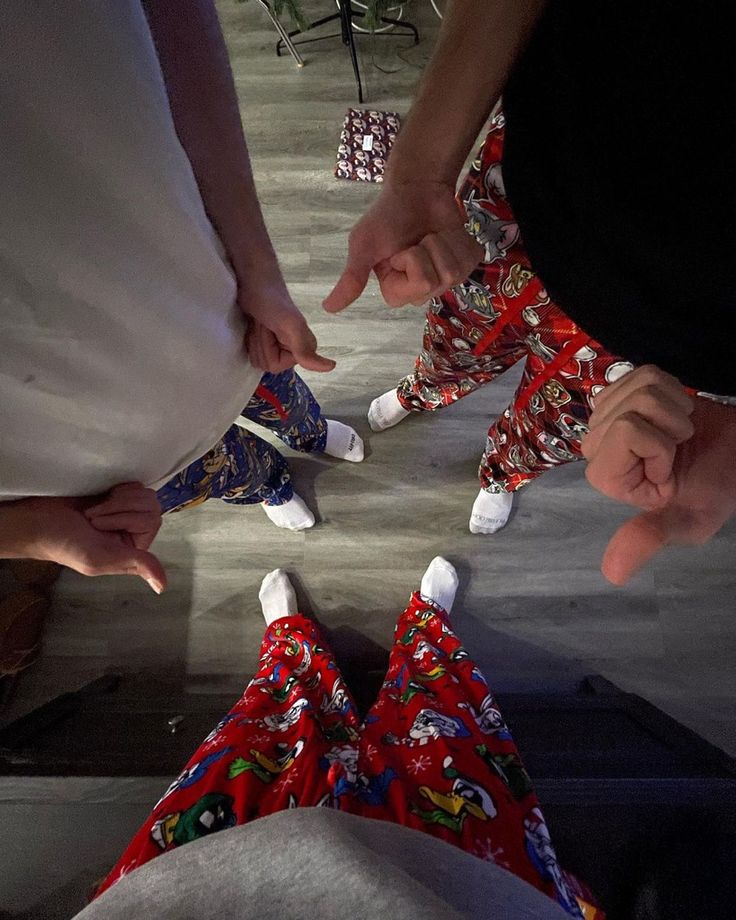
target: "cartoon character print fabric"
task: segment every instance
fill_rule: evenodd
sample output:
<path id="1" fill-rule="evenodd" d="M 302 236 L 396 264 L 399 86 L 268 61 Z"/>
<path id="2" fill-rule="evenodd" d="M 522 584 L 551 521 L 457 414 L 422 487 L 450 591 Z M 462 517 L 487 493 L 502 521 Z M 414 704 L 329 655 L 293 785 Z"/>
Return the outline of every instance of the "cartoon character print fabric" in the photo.
<path id="1" fill-rule="evenodd" d="M 350 108 L 346 114 L 341 132 L 335 174 L 336 178 L 370 182 L 383 182 L 387 158 L 400 126 L 399 113 L 370 110 L 365 111 Z"/>
<path id="2" fill-rule="evenodd" d="M 157 491 L 157 496 L 163 512 L 176 511 L 199 504 L 210 498 L 219 498 L 233 504 L 253 504 L 265 501 L 273 505 L 284 504 L 294 496 L 286 459 L 270 444 L 249 430 L 234 424 L 210 451 L 174 477 Z M 279 374 L 265 373 L 256 391 L 241 413 L 245 418 L 273 431 L 288 446 L 301 452 L 319 452 L 324 450 L 328 429 L 319 405 L 305 382 L 292 369 Z"/>
<path id="3" fill-rule="evenodd" d="M 582 916 L 555 856 L 537 798 L 509 730 L 485 680 L 453 632 L 446 612 L 415 594 L 398 621 L 387 674 L 376 701 L 361 724 L 353 698 L 316 623 L 298 614 L 275 621 L 265 632 L 258 671 L 241 698 L 204 741 L 179 777 L 171 784 L 100 889 L 99 894 L 121 877 L 160 853 L 219 830 L 291 807 L 329 806 L 367 817 L 391 821 L 436 836 L 473 854 L 500 864 L 558 901 L 576 919 Z"/>
<path id="4" fill-rule="evenodd" d="M 521 360 L 525 360 L 522 379 L 511 404 L 490 427 L 479 473 L 482 488 L 492 492 L 511 492 L 523 487 L 547 469 L 580 458 L 580 442 L 586 431 L 594 397 L 606 386 L 634 368 L 632 364 L 612 354 L 578 328 L 550 298 L 531 266 L 506 197 L 501 168 L 504 130 L 503 115 L 496 116 L 479 155 L 473 163 L 458 198 L 467 218 L 467 228 L 484 249 L 483 261 L 467 280 L 432 301 L 427 313 L 422 350 L 415 363 L 414 371 L 400 382 L 396 394 L 406 410 L 432 410 L 446 406 L 490 382 Z"/>

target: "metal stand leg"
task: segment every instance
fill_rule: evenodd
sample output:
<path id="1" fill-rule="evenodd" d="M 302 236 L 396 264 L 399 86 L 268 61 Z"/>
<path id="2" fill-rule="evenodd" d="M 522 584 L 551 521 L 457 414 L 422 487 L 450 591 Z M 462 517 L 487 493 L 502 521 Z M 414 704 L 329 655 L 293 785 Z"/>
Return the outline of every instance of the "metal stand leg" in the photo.
<path id="1" fill-rule="evenodd" d="M 320 41 L 331 38 L 340 37 L 344 45 L 348 48 L 357 86 L 359 102 L 364 103 L 363 87 L 355 42 L 355 32 L 353 26 L 353 18 L 358 17 L 363 18 L 365 13 L 353 9 L 350 0 L 339 0 L 339 12 L 322 18 L 310 24 L 306 30 L 296 29 L 287 33 L 275 18 L 267 0 L 257 0 L 267 11 L 278 29 L 281 36 L 276 45 L 276 52 L 280 57 L 282 48 L 286 46 L 297 61 L 301 61 L 294 46 Z M 417 29 L 412 23 L 383 16 L 381 21 L 403 31 L 380 32 L 375 35 L 386 37 L 399 37 L 403 34 L 413 36 L 415 46 L 419 41 L 419 34 Z M 341 32 L 292 42 L 293 38 L 326 24 L 340 20 Z"/>
<path id="2" fill-rule="evenodd" d="M 306 31 L 310 31 L 328 23 L 336 21 L 340 19 L 340 13 L 335 13 L 310 23 L 307 29 L 303 30 L 298 28 L 286 33 L 285 38 L 292 39 L 296 36 L 304 34 Z M 292 45 L 300 45 L 322 41 L 329 38 L 340 37 L 341 33 L 335 33 L 328 35 L 320 36 L 310 39 L 303 39 L 297 42 L 292 42 Z M 277 56 L 281 56 L 282 47 L 285 43 L 285 39 L 281 38 L 277 41 L 276 48 L 276 52 Z"/>
<path id="3" fill-rule="evenodd" d="M 413 34 L 414 38 L 414 44 L 417 45 L 420 39 L 418 30 L 414 24 L 408 21 L 400 20 L 388 17 L 381 17 L 381 22 L 403 28 Z"/>
<path id="4" fill-rule="evenodd" d="M 361 105 L 364 101 L 361 77 L 355 44 L 353 27 L 352 22 L 352 6 L 350 0 L 340 0 L 340 13 L 342 32 L 342 42 L 348 47 L 353 68 L 358 91 L 358 98 Z"/>
<path id="5" fill-rule="evenodd" d="M 292 41 L 290 36 L 274 13 L 268 0 L 258 0 L 259 4 L 263 7 L 272 23 L 279 34 L 281 39 L 299 68 L 304 67 L 304 62 Z M 279 52 L 277 47 L 277 54 Z"/>

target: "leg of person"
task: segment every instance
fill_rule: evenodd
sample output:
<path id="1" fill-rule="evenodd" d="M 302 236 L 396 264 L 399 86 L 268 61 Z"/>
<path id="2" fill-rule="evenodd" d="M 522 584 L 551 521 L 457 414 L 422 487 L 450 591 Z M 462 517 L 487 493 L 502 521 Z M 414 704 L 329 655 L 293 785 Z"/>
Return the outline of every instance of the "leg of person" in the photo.
<path id="1" fill-rule="evenodd" d="M 511 735 L 485 679 L 452 630 L 447 610 L 422 591 L 434 582 L 444 599 L 452 598 L 454 583 L 447 563 L 440 567 L 435 559 L 420 592 L 415 593 L 397 625 L 386 681 L 366 719 L 361 738 L 358 766 L 359 781 L 347 807 L 365 816 L 388 820 L 428 833 L 479 857 L 493 861 L 555 898 L 574 918 L 582 915 L 559 867 L 539 803 Z"/>
<path id="2" fill-rule="evenodd" d="M 533 305 L 542 293 L 541 285 L 531 269 L 521 243 L 517 226 L 506 200 L 500 171 L 503 141 L 503 124 L 494 122 L 477 158 L 472 165 L 457 200 L 468 216 L 468 228 L 485 250 L 483 261 L 466 281 L 431 301 L 427 313 L 422 348 L 412 373 L 403 378 L 396 387 L 374 400 L 369 408 L 368 419 L 373 430 L 380 431 L 397 424 L 412 411 L 431 411 L 450 404 L 492 381 L 524 356 L 524 344 L 508 334 L 506 327 L 526 306 Z"/>
<path id="3" fill-rule="evenodd" d="M 327 774 L 320 764 L 333 747 L 325 732 L 355 736 L 358 723 L 356 712 L 330 651 L 314 622 L 297 613 L 295 595 L 283 573 L 271 573 L 264 581 L 260 594 L 268 624 L 262 644 L 258 671 L 235 706 L 206 737 L 179 777 L 170 785 L 96 894 L 100 894 L 124 875 L 162 853 L 219 830 L 291 807 L 333 805 Z M 339 714 L 334 710 L 327 721 L 323 706 L 324 698 L 332 698 L 339 688 L 345 704 Z"/>
<path id="4" fill-rule="evenodd" d="M 231 504 L 260 504 L 269 517 L 276 525 L 287 529 L 301 530 L 314 525 L 314 517 L 301 498 L 294 493 L 286 460 L 279 452 L 265 441 L 246 429 L 233 425 L 210 451 L 174 477 L 157 491 L 157 496 L 164 513 L 177 511 L 200 504 L 210 498 L 220 498 Z"/>
<path id="5" fill-rule="evenodd" d="M 253 491 L 256 480 L 251 479 L 244 489 L 238 486 L 223 494 L 223 500 L 230 504 L 251 504 L 257 501 L 270 520 L 278 527 L 294 531 L 301 531 L 312 527 L 315 522 L 314 515 L 300 496 L 294 492 L 286 459 L 274 448 L 252 432 L 239 428 L 243 456 L 250 460 L 250 469 L 259 471 L 258 480 L 261 484 Z"/>
<path id="6" fill-rule="evenodd" d="M 513 494 L 550 468 L 581 459 L 580 443 L 587 429 L 593 398 L 606 386 L 633 369 L 633 365 L 608 352 L 598 343 L 592 340 L 553 303 L 548 301 L 526 311 L 516 320 L 515 335 L 527 343 L 528 353 L 521 381 L 511 404 L 489 429 L 486 447 L 479 470 L 481 488 L 474 504 L 469 525 L 472 533 L 491 534 L 504 526 L 511 510 Z"/>
<path id="7" fill-rule="evenodd" d="M 514 493 L 529 483 L 541 470 L 535 471 L 534 459 L 526 449 L 526 436 L 515 423 L 512 404 L 489 428 L 485 449 L 479 468 L 479 478 L 481 487 L 472 507 L 469 523 L 470 533 L 490 535 L 505 527 L 511 514 Z"/>
<path id="8" fill-rule="evenodd" d="M 489 286 L 471 277 L 468 282 L 432 300 L 427 312 L 422 349 L 416 360 L 413 372 L 402 379 L 397 386 L 373 400 L 368 411 L 368 421 L 373 431 L 381 431 L 396 425 L 412 412 L 434 411 L 455 402 L 496 378 L 523 357 L 523 347 L 509 343 L 500 336 L 480 355 L 475 349 L 483 334 L 494 323 L 485 323 L 463 305 L 461 290 L 476 284 L 476 300 L 484 298 L 490 302 Z M 474 275 L 490 275 L 491 271 L 481 271 Z M 495 312 L 495 319 L 502 315 L 504 310 Z"/>
<path id="9" fill-rule="evenodd" d="M 242 413 L 246 418 L 271 430 L 290 447 L 301 452 L 323 452 L 331 456 L 353 462 L 361 462 L 364 456 L 364 446 L 362 440 L 352 428 L 339 421 L 325 418 L 322 414 L 320 406 L 308 386 L 293 369 L 278 374 L 264 373 L 258 388 Z"/>

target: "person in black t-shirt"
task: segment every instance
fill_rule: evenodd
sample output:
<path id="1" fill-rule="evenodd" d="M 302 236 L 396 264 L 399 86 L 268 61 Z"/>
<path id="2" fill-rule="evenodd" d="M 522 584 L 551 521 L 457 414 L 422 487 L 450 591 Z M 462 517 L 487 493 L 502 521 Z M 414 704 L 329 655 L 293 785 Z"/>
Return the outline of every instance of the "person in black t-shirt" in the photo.
<path id="1" fill-rule="evenodd" d="M 480 489 L 472 507 L 469 524 L 471 533 L 494 534 L 506 524 L 511 511 L 514 494 L 549 469 L 582 458 L 581 443 L 596 395 L 634 368 L 633 364 L 608 350 L 570 319 L 550 296 L 534 270 L 520 238 L 518 224 L 507 199 L 502 171 L 505 124 L 502 112 L 493 117 L 489 133 L 457 196 L 467 218 L 467 227 L 483 249 L 482 260 L 466 281 L 433 298 L 427 312 L 423 342 L 412 372 L 402 378 L 397 386 L 372 401 L 367 417 L 373 430 L 379 432 L 402 421 L 412 412 L 429 412 L 453 403 L 489 383 L 521 360 L 525 366 L 512 402 L 490 426 L 479 470 Z M 683 436 L 691 434 L 688 422 Z"/>
<path id="2" fill-rule="evenodd" d="M 606 552 L 602 570 L 611 581 L 622 583 L 666 543 L 704 543 L 736 510 L 736 386 L 729 333 L 736 292 L 730 225 L 736 205 L 732 168 L 736 151 L 728 122 L 736 91 L 736 65 L 730 46 L 736 12 L 725 0 L 708 0 L 689 11 L 687 19 L 662 0 L 642 5 L 629 0 L 591 4 L 578 0 L 456 0 L 449 7 L 437 47 L 408 120 L 392 152 L 381 196 L 350 234 L 347 266 L 324 307 L 336 313 L 357 298 L 374 270 L 389 306 L 424 302 L 464 282 L 478 264 L 480 253 L 453 198 L 458 175 L 480 130 L 503 93 L 506 132 L 503 157 L 505 191 L 533 270 L 549 295 L 579 329 L 637 368 L 594 396 L 581 449 L 588 462 L 587 477 L 596 488 L 643 510 L 617 532 Z"/>

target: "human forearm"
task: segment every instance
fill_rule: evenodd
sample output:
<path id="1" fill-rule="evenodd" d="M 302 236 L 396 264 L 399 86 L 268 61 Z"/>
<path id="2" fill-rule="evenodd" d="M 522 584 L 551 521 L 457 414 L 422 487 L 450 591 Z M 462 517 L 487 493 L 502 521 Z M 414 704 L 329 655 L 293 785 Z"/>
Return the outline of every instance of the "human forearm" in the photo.
<path id="1" fill-rule="evenodd" d="M 22 501 L 0 502 L 0 558 L 39 558 L 36 548 L 36 543 L 40 528 L 40 522 L 38 516 L 27 502 Z"/>
<path id="2" fill-rule="evenodd" d="M 527 39 L 545 4 L 545 0 L 451 0 L 434 54 L 425 74 L 408 118 L 392 151 L 388 171 L 388 181 L 422 180 L 454 186 L 461 168 L 481 128 L 500 96 L 514 62 Z"/>
<path id="3" fill-rule="evenodd" d="M 458 174 L 479 132 L 501 94 L 513 64 L 544 7 L 546 0 L 450 0 L 437 48 L 428 67 L 409 116 L 391 152 L 382 194 L 350 233 L 345 269 L 323 304 L 327 312 L 339 312 L 362 294 L 372 270 L 376 273 L 385 302 L 392 307 L 422 303 L 464 280 L 482 258 L 482 250 L 466 231 L 455 197 Z"/>
<path id="4" fill-rule="evenodd" d="M 256 192 L 227 53 L 213 0 L 143 0 L 166 86 L 176 131 L 193 169 L 208 216 L 220 236 L 237 279 L 239 308 L 249 317 L 248 350 L 252 362 L 264 370 L 280 372 L 298 363 L 312 371 L 330 371 L 335 363 L 317 354 L 315 337 L 288 292 L 264 222 Z"/>
<path id="5" fill-rule="evenodd" d="M 213 0 L 180 0 L 176 4 L 165 0 L 143 0 L 166 86 L 177 135 L 191 163 L 209 218 L 218 232 L 241 285 L 256 274 L 261 278 L 268 276 L 270 283 L 281 283 L 281 275 L 258 202 L 247 147 L 243 133 L 235 88 L 225 45 Z"/>

